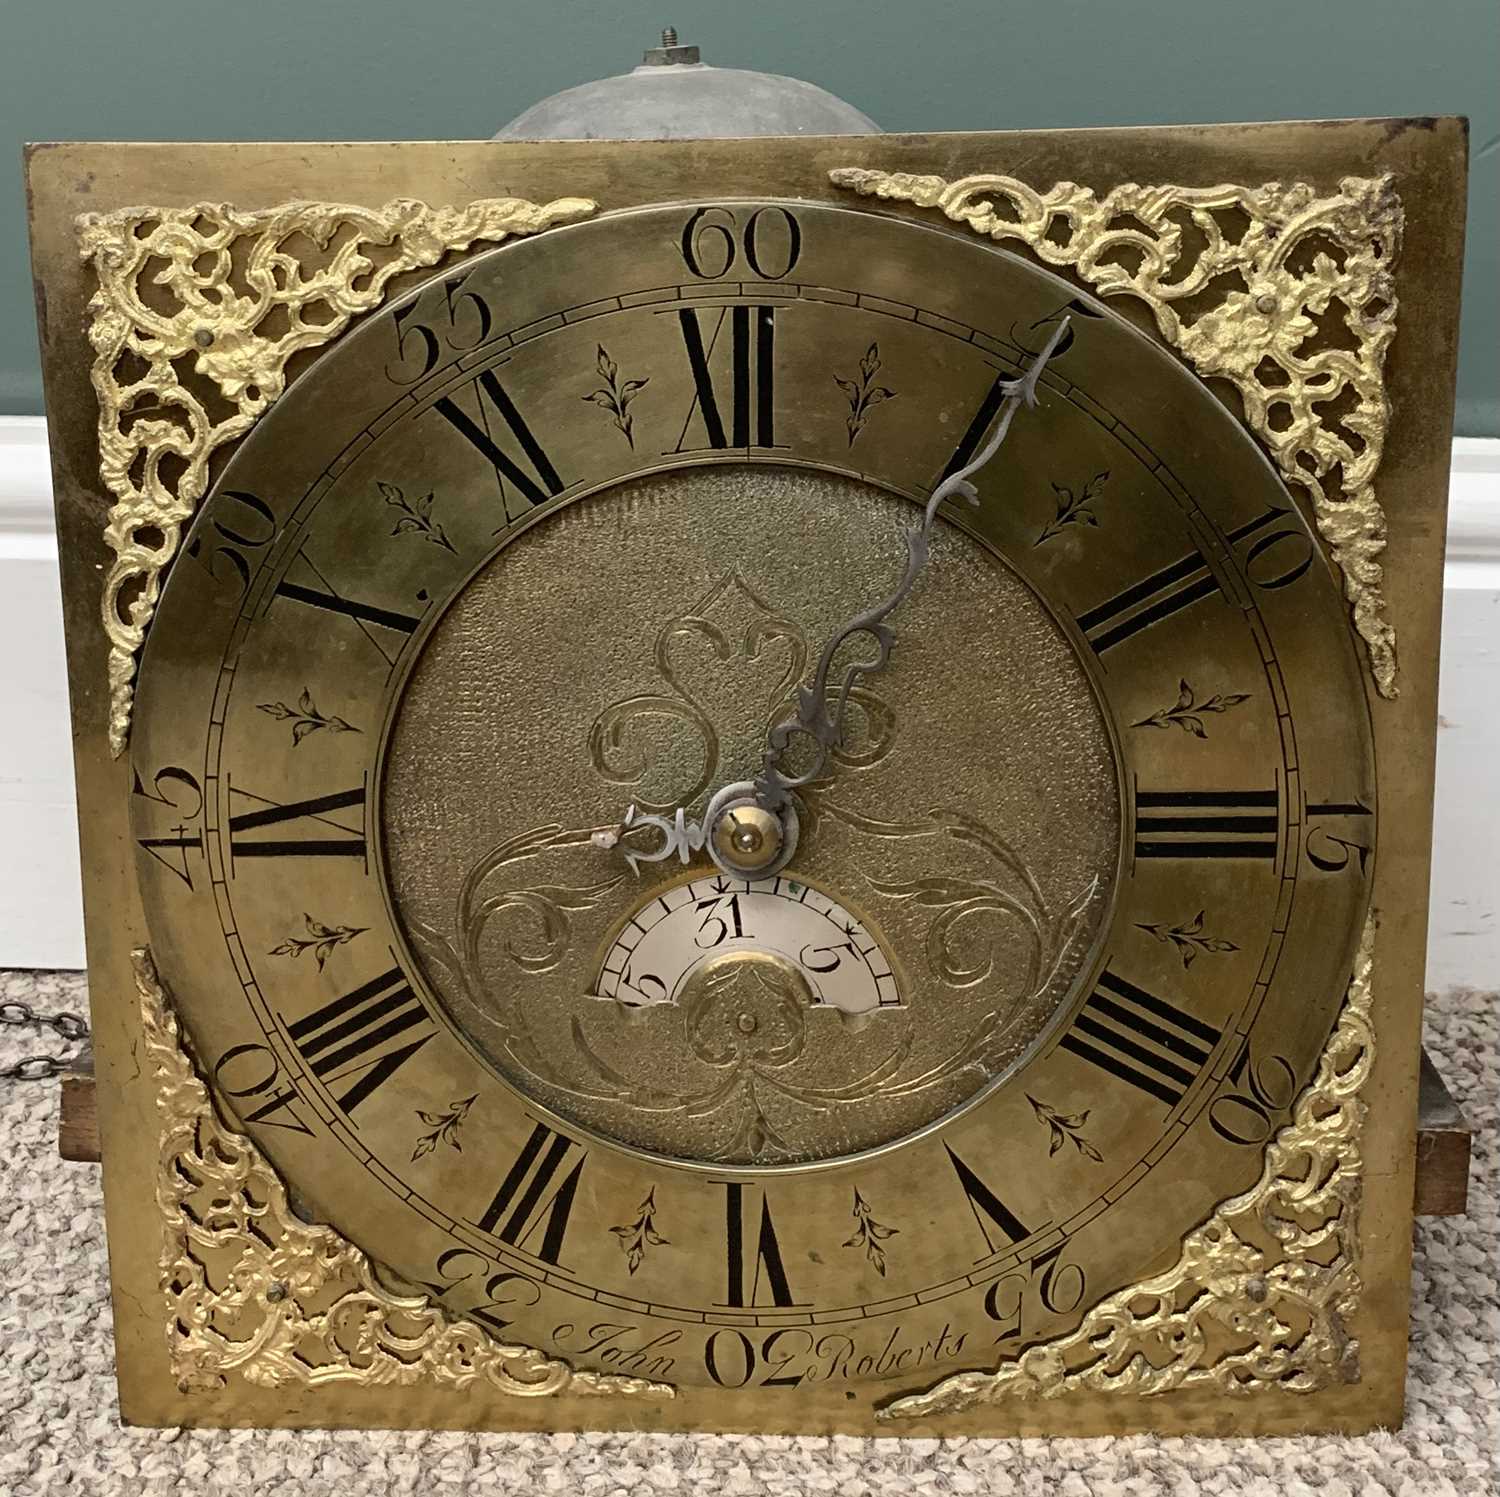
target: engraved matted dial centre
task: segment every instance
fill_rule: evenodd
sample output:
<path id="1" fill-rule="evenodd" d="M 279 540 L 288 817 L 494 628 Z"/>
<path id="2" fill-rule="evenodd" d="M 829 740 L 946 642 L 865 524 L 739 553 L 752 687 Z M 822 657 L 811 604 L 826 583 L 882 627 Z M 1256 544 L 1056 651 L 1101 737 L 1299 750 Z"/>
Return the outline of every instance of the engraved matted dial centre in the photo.
<path id="1" fill-rule="evenodd" d="M 454 1023 L 499 1074 L 551 1111 L 639 1149 L 701 1163 L 770 1164 L 844 1156 L 911 1134 L 976 1096 L 1035 1045 L 1075 986 L 1109 906 L 1120 821 L 1114 749 L 1092 684 L 1064 630 L 1013 570 L 955 526 L 939 526 L 932 569 L 901 611 L 901 645 L 888 671 L 859 687 L 831 771 L 802 794 L 804 834 L 791 866 L 763 884 L 717 876 L 708 860 L 643 865 L 639 879 L 590 838 L 626 810 L 700 812 L 717 789 L 754 774 L 767 738 L 855 594 L 877 594 L 895 581 L 917 507 L 865 481 L 788 464 L 685 469 L 631 480 L 564 508 L 499 550 L 432 625 L 391 718 L 381 801 L 389 895 L 419 966 Z"/>

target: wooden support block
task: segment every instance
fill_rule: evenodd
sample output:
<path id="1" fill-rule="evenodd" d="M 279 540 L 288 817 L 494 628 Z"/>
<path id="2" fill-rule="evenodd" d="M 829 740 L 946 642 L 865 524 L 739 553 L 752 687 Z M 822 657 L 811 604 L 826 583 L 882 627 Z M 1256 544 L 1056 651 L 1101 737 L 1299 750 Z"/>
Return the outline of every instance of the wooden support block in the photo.
<path id="1" fill-rule="evenodd" d="M 1471 1129 L 1424 1049 L 1421 1060 L 1415 1189 L 1415 1214 L 1427 1216 L 1464 1215 L 1467 1200 Z M 91 1068 L 69 1072 L 62 1077 L 59 1153 L 63 1159 L 82 1162 L 99 1162 L 100 1150 L 94 1076 Z"/>
<path id="2" fill-rule="evenodd" d="M 59 1131 L 59 1154 L 66 1161 L 98 1163 L 101 1159 L 94 1076 L 91 1057 L 82 1057 L 83 1066 L 63 1074 L 61 1081 L 61 1097 Z"/>
<path id="3" fill-rule="evenodd" d="M 1421 1057 L 1414 1209 L 1417 1215 L 1434 1216 L 1462 1215 L 1466 1211 L 1472 1129 L 1454 1101 L 1424 1047 Z"/>

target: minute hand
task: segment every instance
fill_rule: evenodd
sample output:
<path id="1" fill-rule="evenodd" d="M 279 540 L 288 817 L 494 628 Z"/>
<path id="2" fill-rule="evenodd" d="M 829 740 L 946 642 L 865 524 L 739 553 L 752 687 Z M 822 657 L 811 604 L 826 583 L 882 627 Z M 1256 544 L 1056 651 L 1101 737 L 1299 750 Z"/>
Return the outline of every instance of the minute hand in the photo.
<path id="1" fill-rule="evenodd" d="M 978 493 L 969 479 L 992 459 L 1004 442 L 1016 410 L 1037 405 L 1037 380 L 1067 329 L 1070 320 L 1064 316 L 1041 352 L 1019 378 L 1007 382 L 996 427 L 988 442 L 970 462 L 940 482 L 927 503 L 923 517 L 907 535 L 908 556 L 905 574 L 890 596 L 850 619 L 826 643 L 811 687 L 798 688 L 796 713 L 770 728 L 762 770 L 754 781 L 755 799 L 767 812 L 780 813 L 792 793 L 822 775 L 829 753 L 841 743 L 849 696 L 861 680 L 886 668 L 895 638 L 894 630 L 884 622 L 912 590 L 928 558 L 930 532 L 940 505 L 960 496 L 972 505 L 978 503 Z M 835 658 L 847 640 L 864 633 L 875 641 L 877 652 L 873 658 L 849 663 L 834 696 L 830 697 L 830 680 Z M 791 744 L 800 735 L 812 743 L 810 762 L 803 772 L 791 775 L 781 766 Z"/>

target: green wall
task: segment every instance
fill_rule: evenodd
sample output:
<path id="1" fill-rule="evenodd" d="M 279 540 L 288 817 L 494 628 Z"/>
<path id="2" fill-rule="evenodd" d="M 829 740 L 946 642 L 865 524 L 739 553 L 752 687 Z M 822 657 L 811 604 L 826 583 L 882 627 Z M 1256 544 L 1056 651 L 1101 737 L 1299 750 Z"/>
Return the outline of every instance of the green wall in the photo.
<path id="1" fill-rule="evenodd" d="M 632 66 L 665 22 L 702 47 L 706 62 L 803 76 L 851 100 L 891 131 L 1457 113 L 1471 116 L 1473 161 L 1458 428 L 1465 435 L 1500 435 L 1500 276 L 1500 7 L 1492 0 L 1127 0 L 1010 0 L 926 0 L 900 5 L 870 0 L 729 0 L 693 6 L 623 0 L 430 0 L 416 6 L 389 0 L 201 0 L 193 6 L 154 0 L 5 0 L 0 5 L 0 249 L 0 414 L 40 410 L 20 171 L 20 143 L 29 139 L 481 138 L 546 93 Z"/>

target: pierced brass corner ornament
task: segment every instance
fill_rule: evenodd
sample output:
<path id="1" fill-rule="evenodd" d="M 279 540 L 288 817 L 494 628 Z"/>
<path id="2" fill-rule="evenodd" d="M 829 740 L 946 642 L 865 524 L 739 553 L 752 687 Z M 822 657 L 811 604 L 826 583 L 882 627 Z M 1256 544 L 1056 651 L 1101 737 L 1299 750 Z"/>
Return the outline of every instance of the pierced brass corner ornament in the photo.
<path id="1" fill-rule="evenodd" d="M 1363 1166 L 1361 1139 L 1366 1109 L 1360 1094 L 1372 1070 L 1375 1050 L 1371 980 L 1376 921 L 1367 923 L 1338 1023 L 1288 1123 L 1267 1147 L 1262 1175 L 1253 1188 L 1222 1203 L 1207 1221 L 1184 1238 L 1179 1259 L 1169 1270 L 1119 1291 L 1094 1307 L 1072 1334 L 1031 1348 L 991 1372 L 959 1373 L 923 1393 L 897 1399 L 876 1414 L 885 1421 L 934 1417 L 1011 1399 L 1052 1398 L 1076 1391 L 1153 1395 L 1195 1386 L 1240 1395 L 1273 1388 L 1300 1394 L 1359 1379 L 1359 1345 L 1348 1330 L 1361 1290 L 1359 1219 Z M 1280 1255 L 1266 1253 L 1263 1243 L 1276 1243 Z"/>
<path id="2" fill-rule="evenodd" d="M 472 1322 L 450 1318 L 425 1296 L 396 1294 L 379 1284 L 368 1258 L 329 1227 L 304 1223 L 292 1210 L 280 1180 L 250 1140 L 225 1128 L 187 1054 L 183 1035 L 147 949 L 131 953 L 144 1042 L 154 1072 L 161 1136 L 156 1188 L 163 1229 L 160 1265 L 172 1372 L 183 1394 L 223 1387 L 230 1372 L 263 1387 L 352 1383 L 368 1386 L 432 1386 L 456 1390 L 486 1384 L 508 1395 L 536 1397 L 562 1393 L 664 1399 L 675 1396 L 672 1386 L 639 1378 L 577 1371 L 534 1348 L 500 1343 Z"/>
<path id="3" fill-rule="evenodd" d="M 439 208 L 400 198 L 376 209 L 301 200 L 247 212 L 219 202 L 181 208 L 137 207 L 77 218 L 80 255 L 94 267 L 99 284 L 89 303 L 101 476 L 113 499 L 104 536 L 115 557 L 103 585 L 102 614 L 109 645 L 109 744 L 117 757 L 128 739 L 137 653 L 157 603 L 162 575 L 209 482 L 209 458 L 222 445 L 246 434 L 284 389 L 286 364 L 295 353 L 324 345 L 343 331 L 353 317 L 379 306 L 393 277 L 481 241 L 493 243 L 589 217 L 598 206 L 588 199 L 564 198 L 543 204 L 508 197 Z"/>
<path id="4" fill-rule="evenodd" d="M 843 167 L 829 173 L 834 184 L 860 194 L 932 208 L 996 241 L 1020 240 L 1048 265 L 1071 269 L 1098 295 L 1133 295 L 1149 307 L 1163 337 L 1203 377 L 1228 379 L 1243 398 L 1246 421 L 1270 452 L 1284 480 L 1308 495 L 1320 534 L 1333 552 L 1379 694 L 1393 699 L 1398 693 L 1395 631 L 1387 615 L 1379 557 L 1386 545 L 1386 519 L 1373 487 L 1391 415 L 1382 366 L 1397 329 L 1393 271 L 1405 217 L 1391 177 L 1344 177 L 1336 194 L 1321 195 L 1307 183 L 1204 187 L 1122 184 L 1100 197 L 1087 187 L 1060 181 L 1043 193 L 1013 177 L 984 174 L 948 181 L 941 177 Z M 1184 247 L 1185 230 L 1199 248 Z"/>

